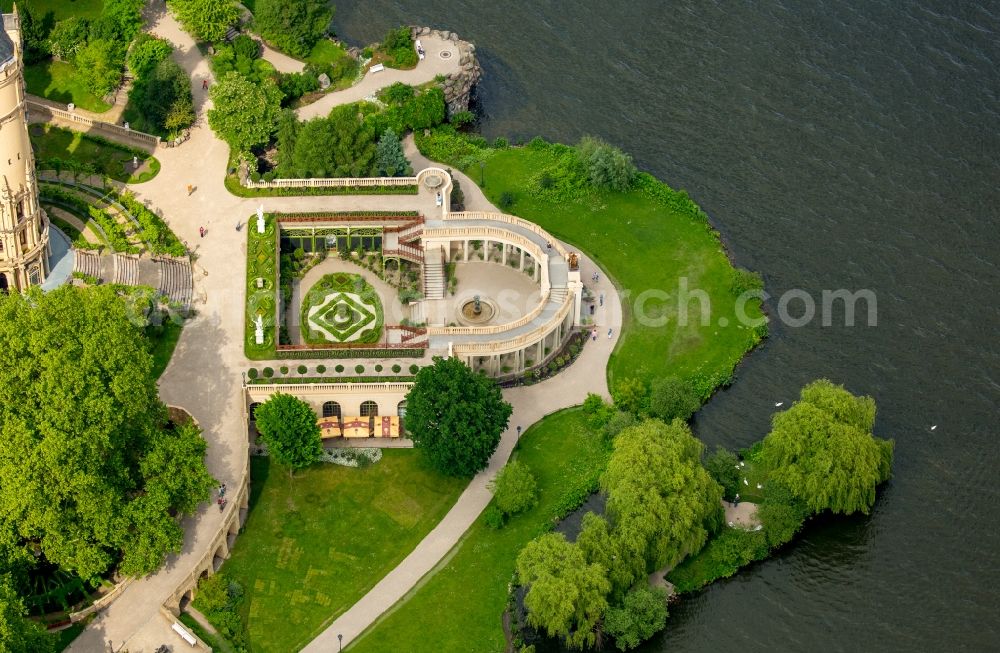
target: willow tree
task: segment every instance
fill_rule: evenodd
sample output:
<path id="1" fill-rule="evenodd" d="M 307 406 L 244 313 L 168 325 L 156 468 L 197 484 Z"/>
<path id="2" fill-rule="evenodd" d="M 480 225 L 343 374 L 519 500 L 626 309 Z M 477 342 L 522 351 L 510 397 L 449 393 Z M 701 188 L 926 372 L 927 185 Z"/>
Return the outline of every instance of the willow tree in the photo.
<path id="1" fill-rule="evenodd" d="M 613 524 L 616 539 L 626 560 L 630 561 L 633 583 L 650 570 L 675 563 L 688 553 L 701 549 L 710 532 L 720 525 L 722 489 L 700 464 L 703 446 L 692 434 L 688 426 L 677 419 L 669 424 L 656 420 L 648 420 L 621 431 L 614 440 L 614 448 L 607 469 L 601 479 L 602 487 L 608 496 L 607 511 Z"/>
<path id="2" fill-rule="evenodd" d="M 894 442 L 873 436 L 876 407 L 873 398 L 855 396 L 842 387 L 822 378 L 802 388 L 800 399 L 790 409 L 774 415 L 771 431 L 763 442 L 761 451 L 762 461 L 769 471 L 769 477 L 784 484 L 793 495 L 805 502 L 810 510 L 849 514 L 859 511 L 867 514 L 874 503 L 876 486 L 890 477 Z"/>

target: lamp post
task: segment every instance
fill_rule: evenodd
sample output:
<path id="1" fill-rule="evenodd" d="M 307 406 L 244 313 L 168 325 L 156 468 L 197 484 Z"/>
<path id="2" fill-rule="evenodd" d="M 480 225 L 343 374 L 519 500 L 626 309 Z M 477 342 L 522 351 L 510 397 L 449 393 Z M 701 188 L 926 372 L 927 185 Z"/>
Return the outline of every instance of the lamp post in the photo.
<path id="1" fill-rule="evenodd" d="M 342 651 L 342 643 L 343 635 L 341 634 L 337 634 L 339 646 L 339 651 Z"/>
<path id="2" fill-rule="evenodd" d="M 481 187 L 485 188 L 485 179 L 484 177 L 485 163 L 484 161 L 480 161 L 479 163 L 481 171 L 481 178 L 480 183 Z"/>

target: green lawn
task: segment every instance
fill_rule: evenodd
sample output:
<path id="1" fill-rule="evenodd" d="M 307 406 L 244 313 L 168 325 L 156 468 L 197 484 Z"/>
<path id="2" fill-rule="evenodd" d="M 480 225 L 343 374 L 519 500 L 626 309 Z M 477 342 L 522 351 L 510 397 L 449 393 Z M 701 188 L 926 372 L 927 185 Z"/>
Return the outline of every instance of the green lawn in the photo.
<path id="1" fill-rule="evenodd" d="M 103 7 L 103 0 L 19 0 L 19 4 L 24 3 L 31 7 L 34 18 L 44 21 L 48 19 L 47 14 L 52 14 L 51 19 L 53 23 L 73 16 L 78 16 L 90 19 L 95 19 L 99 16 Z M 0 6 L 5 14 L 10 12 L 14 0 L 0 0 Z"/>
<path id="2" fill-rule="evenodd" d="M 252 459 L 251 511 L 247 523 L 222 571 L 243 585 L 246 595 L 241 605 L 247 623 L 253 651 L 282 653 L 299 649 L 360 598 L 389 571 L 396 566 L 439 521 L 455 502 L 468 481 L 445 477 L 427 468 L 415 450 L 385 450 L 381 461 L 361 470 L 329 464 L 315 465 L 291 478 L 280 468 L 272 469 L 268 459 Z"/>
<path id="3" fill-rule="evenodd" d="M 50 60 L 46 60 L 38 63 L 25 66 L 24 72 L 26 88 L 28 93 L 66 104 L 73 103 L 79 108 L 99 113 L 109 110 L 112 106 L 90 92 L 77 74 L 76 67 L 72 63 Z"/>
<path id="4" fill-rule="evenodd" d="M 160 168 L 159 161 L 147 153 L 93 138 L 81 133 L 44 124 L 34 124 L 29 127 L 29 133 L 37 161 L 44 167 L 47 160 L 58 159 L 65 161 L 72 160 L 95 167 L 97 174 L 106 175 L 121 182 L 140 183 L 153 178 Z M 132 175 L 132 162 L 134 156 L 138 156 L 140 165 L 140 175 L 134 179 Z M 148 160 L 148 166 L 141 165 Z"/>
<path id="5" fill-rule="evenodd" d="M 709 389 L 729 379 L 732 370 L 753 342 L 752 329 L 740 325 L 736 315 L 735 296 L 730 288 L 732 267 L 716 233 L 702 219 L 681 212 L 638 191 L 585 193 L 568 201 L 543 200 L 530 195 L 530 179 L 555 161 L 550 148 L 538 149 L 523 147 L 496 151 L 485 161 L 485 193 L 495 205 L 504 192 L 512 193 L 516 201 L 508 211 L 532 221 L 597 261 L 630 298 L 624 301 L 626 328 L 609 364 L 609 381 L 631 376 L 649 379 L 665 375 L 677 375 L 696 379 L 700 388 Z M 686 278 L 688 291 L 703 290 L 711 300 L 711 323 L 702 326 L 698 301 L 689 302 L 689 326 L 678 325 L 679 279 Z M 644 311 L 650 320 L 667 321 L 661 325 L 648 321 L 644 325 L 634 316 L 635 299 L 648 291 L 669 293 L 669 299 L 649 298 Z M 478 184 L 482 172 L 476 164 L 466 171 Z M 760 316 L 759 306 L 749 305 L 746 313 L 752 317 Z"/>
<path id="6" fill-rule="evenodd" d="M 526 543 L 549 528 L 556 516 L 575 504 L 570 498 L 587 497 L 587 492 L 606 465 L 608 452 L 601 437 L 590 431 L 581 409 L 570 409 L 547 417 L 525 432 L 514 455 L 529 466 L 535 475 L 540 492 L 538 506 L 515 517 L 500 531 L 489 528 L 480 517 L 439 569 L 352 645 L 349 650 L 359 653 L 429 650 L 447 652 L 504 651 L 504 638 L 501 621 L 507 598 L 507 587 L 513 573 L 516 556 Z"/>
<path id="7" fill-rule="evenodd" d="M 171 321 L 167 321 L 156 335 L 150 337 L 150 349 L 153 359 L 153 377 L 158 378 L 162 375 L 169 363 L 183 328 L 183 324 L 177 324 Z"/>
<path id="8" fill-rule="evenodd" d="M 321 65 L 331 64 L 343 57 L 348 56 L 346 50 L 329 39 L 321 38 L 315 45 L 305 60 L 306 62 Z"/>

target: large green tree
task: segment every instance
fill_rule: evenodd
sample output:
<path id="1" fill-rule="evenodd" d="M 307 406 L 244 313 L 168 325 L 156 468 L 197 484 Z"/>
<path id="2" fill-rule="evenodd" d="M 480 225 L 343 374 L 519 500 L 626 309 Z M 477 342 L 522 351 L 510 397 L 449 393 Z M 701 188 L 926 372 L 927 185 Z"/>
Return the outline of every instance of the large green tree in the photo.
<path id="1" fill-rule="evenodd" d="M 322 454 L 322 442 L 316 414 L 307 402 L 288 394 L 276 393 L 255 410 L 256 426 L 268 449 L 270 456 L 278 463 L 289 468 L 290 476 L 296 470 L 316 462 Z"/>
<path id="2" fill-rule="evenodd" d="M 506 428 L 513 408 L 503 400 L 499 387 L 492 379 L 474 372 L 459 359 L 435 357 L 433 365 L 424 367 L 417 373 L 414 384 L 407 397 L 406 428 L 415 444 L 436 468 L 446 474 L 458 476 L 470 476 L 485 468 L 498 445 L 502 431 Z"/>
<path id="3" fill-rule="evenodd" d="M 236 23 L 239 15 L 236 3 L 232 0 L 170 0 L 171 5 L 184 28 L 199 40 L 213 42 L 222 40 L 228 29 Z"/>
<path id="4" fill-rule="evenodd" d="M 146 120 L 153 125 L 149 128 L 155 132 L 167 132 L 189 126 L 194 120 L 193 100 L 188 76 L 176 62 L 167 57 L 154 64 L 151 70 L 137 78 L 130 93 L 130 99 Z"/>
<path id="5" fill-rule="evenodd" d="M 23 600 L 19 595 L 10 576 L 3 573 L 0 577 L 0 653 L 50 653 L 55 651 L 55 638 L 47 634 L 41 625 L 26 618 L 26 611 Z"/>
<path id="6" fill-rule="evenodd" d="M 281 93 L 273 81 L 267 79 L 256 85 L 236 72 L 229 72 L 209 91 L 214 107 L 207 112 L 209 124 L 215 132 L 235 149 L 242 151 L 246 151 L 253 147 L 267 142 L 275 128 L 280 114 Z"/>
<path id="7" fill-rule="evenodd" d="M 122 68 L 124 61 L 124 52 L 119 44 L 103 39 L 94 39 L 78 50 L 75 56 L 75 63 L 89 90 L 99 97 L 106 95 L 118 86 L 122 78 Z"/>
<path id="8" fill-rule="evenodd" d="M 675 419 L 688 420 L 701 405 L 699 398 L 691 384 L 676 377 L 671 376 L 655 379 L 651 385 L 649 403 L 649 411 L 651 415 L 667 422 Z"/>
<path id="9" fill-rule="evenodd" d="M 332 7 L 327 0 L 258 0 L 255 7 L 254 26 L 264 39 L 282 51 L 300 58 L 305 58 L 326 31 L 333 17 Z"/>
<path id="10" fill-rule="evenodd" d="M 179 551 L 183 535 L 173 516 L 193 512 L 199 502 L 206 500 L 214 483 L 204 465 L 205 443 L 194 426 L 168 428 L 165 408 L 158 399 L 151 358 L 139 324 L 133 323 L 124 301 L 110 288 L 100 287 L 84 290 L 66 286 L 47 293 L 0 296 L 0 462 L 0 541 L 32 548 L 58 566 L 86 578 L 97 576 L 116 563 L 125 574 L 140 575 L 155 571 L 169 552 Z"/>
<path id="11" fill-rule="evenodd" d="M 410 169 L 410 165 L 404 154 L 400 140 L 391 128 L 387 128 L 380 137 L 377 147 L 377 163 L 378 173 L 384 176 L 391 177 L 405 175 Z"/>
<path id="12" fill-rule="evenodd" d="M 837 513 L 869 512 L 874 502 L 876 485 L 888 479 L 891 472 L 894 441 L 877 438 L 873 435 L 876 407 L 873 398 L 855 396 L 842 387 L 822 378 L 804 387 L 799 400 L 789 409 L 774 415 L 771 432 L 764 439 L 761 451 L 762 459 L 772 479 L 782 482 L 794 496 L 804 501 L 812 512 L 827 510 Z"/>
<path id="13" fill-rule="evenodd" d="M 635 426 L 624 429 L 614 439 L 613 452 L 600 483 L 608 496 L 607 511 L 613 523 L 617 540 L 623 548 L 627 560 L 634 561 L 632 581 L 641 578 L 647 571 L 675 563 L 688 553 L 698 550 L 706 541 L 709 533 L 719 526 L 722 516 L 722 489 L 701 465 L 703 446 L 692 434 L 688 426 L 679 420 L 667 424 L 657 420 L 647 420 Z"/>
<path id="14" fill-rule="evenodd" d="M 579 649 L 592 647 L 597 640 L 600 624 L 608 605 L 606 597 L 611 588 L 602 565 L 587 562 L 581 550 L 576 546 L 567 542 L 563 533 L 548 533 L 530 542 L 518 555 L 516 566 L 520 581 L 529 587 L 524 600 L 530 624 L 546 631 L 549 636 L 564 638 L 568 646 Z"/>

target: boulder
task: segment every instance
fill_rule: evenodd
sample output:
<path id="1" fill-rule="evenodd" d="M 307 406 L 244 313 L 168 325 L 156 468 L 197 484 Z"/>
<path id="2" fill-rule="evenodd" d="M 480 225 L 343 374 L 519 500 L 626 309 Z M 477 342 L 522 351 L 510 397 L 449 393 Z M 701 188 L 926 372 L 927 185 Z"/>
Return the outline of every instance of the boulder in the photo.
<path id="1" fill-rule="evenodd" d="M 325 72 L 319 75 L 318 79 L 320 86 L 320 90 L 326 90 L 331 86 L 331 81 L 329 77 Z"/>

